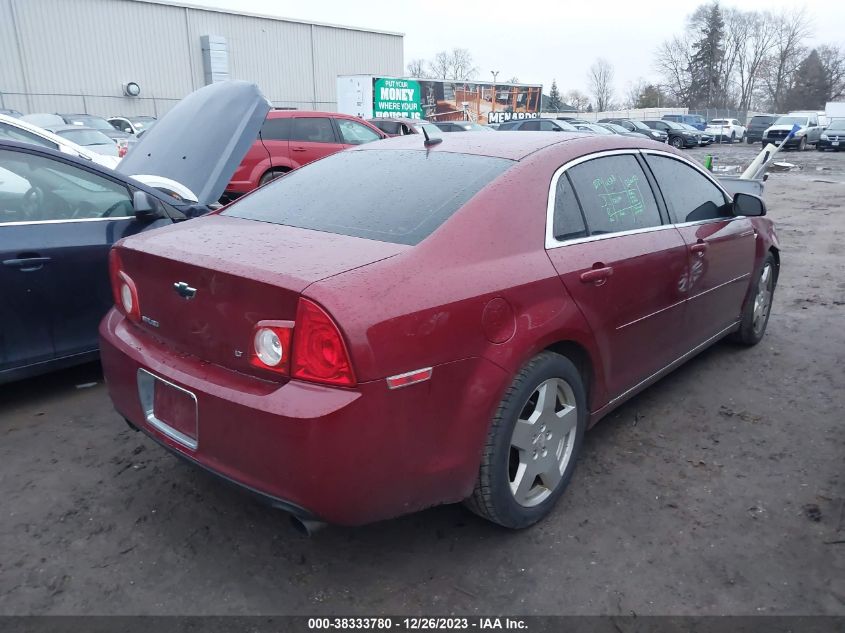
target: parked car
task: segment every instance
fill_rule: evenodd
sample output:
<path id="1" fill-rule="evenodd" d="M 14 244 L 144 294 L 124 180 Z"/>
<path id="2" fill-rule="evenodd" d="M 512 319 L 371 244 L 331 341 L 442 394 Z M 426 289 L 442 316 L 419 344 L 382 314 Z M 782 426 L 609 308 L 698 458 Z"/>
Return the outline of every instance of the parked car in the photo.
<path id="1" fill-rule="evenodd" d="M 441 136 L 441 130 L 432 122 L 422 119 L 416 119 L 400 117 L 379 117 L 370 119 L 367 122 L 384 132 L 387 137 L 399 136 L 411 134 L 422 134 L 424 129 L 431 136 Z"/>
<path id="2" fill-rule="evenodd" d="M 578 131 L 575 127 L 566 121 L 559 119 L 537 118 L 530 119 L 512 120 L 500 124 L 497 131 L 527 131 L 560 132 L 562 131 L 571 132 Z"/>
<path id="3" fill-rule="evenodd" d="M 727 142 L 732 143 L 736 141 L 742 142 L 746 136 L 746 128 L 740 124 L 739 119 L 729 118 L 713 119 L 705 127 L 705 132 L 712 136 L 716 142 Z"/>
<path id="4" fill-rule="evenodd" d="M 123 157 L 126 153 L 126 149 L 117 145 L 113 140 L 96 129 L 73 125 L 64 125 L 48 129 L 53 133 L 99 154 L 109 156 Z"/>
<path id="5" fill-rule="evenodd" d="M 646 125 L 641 121 L 637 120 L 620 118 L 611 118 L 609 119 L 601 119 L 600 122 L 605 123 L 612 123 L 621 126 L 629 132 L 640 135 L 653 140 L 664 143 L 668 141 L 668 136 L 664 131 L 653 129 Z"/>
<path id="6" fill-rule="evenodd" d="M 603 128 L 609 131 L 614 134 L 619 135 L 635 138 L 641 139 L 644 137 L 640 134 L 634 133 L 629 131 L 625 128 L 617 124 L 613 123 L 597 123 L 596 126 Z"/>
<path id="7" fill-rule="evenodd" d="M 678 123 L 682 128 L 691 132 L 695 134 L 698 138 L 698 142 L 699 146 L 705 146 L 710 144 L 714 142 L 714 137 L 706 132 L 701 131 L 689 124 L 682 123 Z"/>
<path id="8" fill-rule="evenodd" d="M 683 148 L 695 147 L 699 145 L 701 138 L 698 129 L 689 129 L 677 122 L 669 120 L 644 120 L 643 123 L 649 127 L 656 130 L 662 131 L 667 134 L 669 144 L 678 149 Z"/>
<path id="9" fill-rule="evenodd" d="M 703 116 L 695 114 L 667 114 L 662 117 L 662 120 L 688 124 L 699 130 L 705 130 L 706 126 L 706 120 Z"/>
<path id="10" fill-rule="evenodd" d="M 122 117 L 116 116 L 107 119 L 108 123 L 112 125 L 115 129 L 137 137 L 143 131 L 153 126 L 157 120 L 157 117 L 147 116 Z"/>
<path id="11" fill-rule="evenodd" d="M 58 114 L 66 124 L 82 126 L 96 129 L 112 139 L 116 144 L 128 147 L 136 142 L 132 134 L 118 130 L 105 119 L 101 117 L 88 114 Z"/>
<path id="12" fill-rule="evenodd" d="M 763 148 L 769 143 L 779 146 L 790 132 L 794 126 L 798 126 L 796 133 L 784 144 L 784 149 L 796 148 L 800 151 L 805 150 L 808 145 L 815 145 L 819 142 L 822 130 L 816 113 L 806 114 L 800 113 L 798 114 L 790 114 L 779 117 L 772 126 L 766 129 L 763 134 L 762 143 Z"/>
<path id="13" fill-rule="evenodd" d="M 282 110 L 274 110 L 269 112 L 260 132 L 234 173 L 225 193 L 227 198 L 235 198 L 269 182 L 296 168 L 350 147 L 386 138 L 386 134 L 367 122 L 355 117 L 338 113 Z"/>
<path id="14" fill-rule="evenodd" d="M 133 426 L 187 460 L 244 487 L 303 519 L 355 525 L 463 500 L 475 513 L 510 528 L 525 528 L 549 513 L 571 478 L 586 429 L 636 393 L 726 335 L 753 346 L 764 336 L 779 266 L 778 241 L 761 199 L 747 194 L 729 195 L 700 165 L 649 141 L 611 136 L 539 133 L 535 134 L 453 134 L 432 145 L 412 135 L 357 147 L 303 167 L 204 218 L 121 240 L 112 251 L 112 276 L 117 303 L 101 324 L 101 354 L 108 390 L 117 411 Z"/>
<path id="15" fill-rule="evenodd" d="M 85 148 L 67 139 L 22 119 L 10 117 L 0 114 L 0 140 L 9 140 L 30 143 L 62 152 L 69 155 L 85 159 L 107 167 L 114 168 L 120 161 L 120 157 L 101 154 Z"/>
<path id="16" fill-rule="evenodd" d="M 845 148 L 845 118 L 832 118 L 826 129 L 821 133 L 819 141 L 816 146 L 818 151 L 823 151 L 829 149 L 837 152 Z"/>
<path id="17" fill-rule="evenodd" d="M 584 122 L 584 123 L 579 122 L 571 123 L 577 131 L 581 131 L 591 133 L 602 135 L 611 135 L 616 134 L 616 132 L 600 124 Z"/>
<path id="18" fill-rule="evenodd" d="M 107 258 L 110 246 L 123 237 L 165 226 L 205 212 L 216 202 L 236 165 L 253 140 L 270 106 L 255 86 L 240 81 L 204 87 L 175 106 L 161 121 L 161 134 L 150 133 L 138 146 L 144 151 L 125 157 L 116 171 L 36 144 L 0 140 L 0 286 L 4 294 L 0 306 L 0 384 L 97 358 L 97 325 L 113 303 Z M 127 174 L 139 174 L 161 187 L 150 186 Z M 184 199 L 178 191 L 198 192 Z M 218 104 L 219 112 L 209 107 L 209 101 Z"/>
<path id="19" fill-rule="evenodd" d="M 487 127 L 471 121 L 443 121 L 441 122 L 435 122 L 434 125 L 443 132 L 454 132 L 477 131 L 492 131 Z"/>
<path id="20" fill-rule="evenodd" d="M 760 114 L 752 117 L 748 124 L 746 131 L 746 141 L 748 144 L 757 143 L 761 143 L 764 131 L 770 127 L 780 115 L 774 114 Z"/>

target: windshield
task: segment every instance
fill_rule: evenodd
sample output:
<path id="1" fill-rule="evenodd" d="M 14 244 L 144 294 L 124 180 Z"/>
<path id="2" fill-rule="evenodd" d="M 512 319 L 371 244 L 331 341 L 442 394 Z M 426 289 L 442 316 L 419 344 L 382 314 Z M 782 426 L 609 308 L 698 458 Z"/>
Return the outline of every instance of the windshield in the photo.
<path id="1" fill-rule="evenodd" d="M 85 146 L 98 145 L 113 145 L 114 141 L 97 130 L 91 129 L 69 129 L 65 130 L 60 130 L 55 133 L 79 145 Z"/>
<path id="2" fill-rule="evenodd" d="M 680 130 L 684 130 L 687 128 L 684 128 L 682 124 L 672 121 L 664 121 L 666 120 L 662 121 L 671 129 Z"/>
<path id="3" fill-rule="evenodd" d="M 131 124 L 138 130 L 151 128 L 155 123 L 157 119 L 153 117 L 140 117 L 131 119 Z"/>
<path id="4" fill-rule="evenodd" d="M 480 190 L 515 163 L 509 160 L 484 156 L 412 150 L 342 151 L 295 170 L 233 203 L 223 211 L 223 215 L 399 244 L 414 245 L 426 238 Z"/>
<path id="5" fill-rule="evenodd" d="M 827 129 L 830 130 L 834 129 L 837 130 L 845 130 L 845 118 L 835 118 L 831 120 L 831 121 Z"/>
<path id="6" fill-rule="evenodd" d="M 775 121 L 775 125 L 793 125 L 808 126 L 808 117 L 792 116 L 784 116 L 779 118 Z"/>
<path id="7" fill-rule="evenodd" d="M 729 125 L 729 121 L 728 120 L 718 119 L 714 119 L 709 122 L 709 125 L 714 126 L 722 126 Z"/>
<path id="8" fill-rule="evenodd" d="M 581 124 L 575 127 L 580 130 L 591 131 L 600 134 L 608 135 L 609 134 L 613 134 L 611 131 L 600 125 L 586 124 Z"/>
<path id="9" fill-rule="evenodd" d="M 115 131 L 114 127 L 104 119 L 98 117 L 86 115 L 66 115 L 66 118 L 69 120 L 70 124 L 84 126 L 92 128 L 111 132 Z"/>
<path id="10" fill-rule="evenodd" d="M 617 124 L 609 123 L 603 123 L 602 126 L 611 130 L 617 133 L 622 134 L 628 133 L 628 130 L 621 126 Z"/>
<path id="11" fill-rule="evenodd" d="M 749 125 L 763 125 L 761 124 L 770 125 L 774 121 L 774 117 L 764 116 L 754 116 L 751 121 Z"/>
<path id="12" fill-rule="evenodd" d="M 630 123 L 637 129 L 638 129 L 646 131 L 650 131 L 652 129 L 640 121 L 636 120 L 630 120 Z"/>
<path id="13" fill-rule="evenodd" d="M 689 124 L 683 123 L 679 123 L 681 124 L 678 124 L 681 128 L 685 130 L 698 131 L 695 127 Z"/>

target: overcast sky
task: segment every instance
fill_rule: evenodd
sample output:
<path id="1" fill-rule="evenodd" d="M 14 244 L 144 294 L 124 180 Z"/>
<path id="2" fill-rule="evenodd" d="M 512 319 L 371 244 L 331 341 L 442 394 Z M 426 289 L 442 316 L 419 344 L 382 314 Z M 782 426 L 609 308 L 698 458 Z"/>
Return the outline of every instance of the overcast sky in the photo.
<path id="1" fill-rule="evenodd" d="M 431 0 L 413 3 L 394 0 L 369 0 L 363 3 L 344 0 L 317 0 L 290 2 L 279 0 L 190 0 L 191 4 L 217 7 L 276 16 L 393 31 L 404 33 L 405 63 L 414 58 L 431 58 L 440 50 L 461 47 L 469 49 L 479 70 L 477 79 L 490 80 L 492 71 L 499 71 L 499 81 L 516 76 L 524 83 L 543 83 L 545 93 L 554 78 L 562 92 L 575 88 L 586 92 L 588 68 L 598 56 L 608 59 L 615 69 L 617 100 L 622 98 L 628 85 L 639 78 L 655 78 L 653 67 L 654 50 L 662 41 L 683 30 L 688 16 L 699 3 L 691 0 L 650 0 L 641 2 L 613 0 L 570 2 L 539 0 L 531 2 L 459 1 Z M 739 0 L 721 5 L 747 10 L 777 10 L 784 7 L 805 6 L 813 24 L 813 44 L 834 43 L 845 46 L 845 3 L 841 0 L 808 0 L 804 3 L 785 0 Z"/>

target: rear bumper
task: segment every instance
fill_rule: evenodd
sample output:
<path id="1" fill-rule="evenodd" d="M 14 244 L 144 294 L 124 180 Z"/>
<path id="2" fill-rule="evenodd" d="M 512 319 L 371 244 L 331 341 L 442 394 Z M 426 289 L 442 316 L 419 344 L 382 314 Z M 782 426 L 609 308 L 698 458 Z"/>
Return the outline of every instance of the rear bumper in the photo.
<path id="1" fill-rule="evenodd" d="M 487 360 L 472 358 L 436 366 L 429 382 L 389 391 L 384 380 L 361 383 L 354 389 L 331 388 L 292 380 L 283 385 L 267 382 L 189 357 L 173 353 L 112 309 L 100 326 L 102 363 L 110 395 L 118 412 L 135 426 L 178 454 L 298 515 L 343 525 L 358 525 L 419 510 L 432 505 L 461 501 L 472 493 L 489 420 L 509 380 L 504 371 Z M 196 397 L 198 417 L 197 447 L 194 451 L 148 423 L 139 397 L 138 374 L 141 369 L 191 392 Z"/>

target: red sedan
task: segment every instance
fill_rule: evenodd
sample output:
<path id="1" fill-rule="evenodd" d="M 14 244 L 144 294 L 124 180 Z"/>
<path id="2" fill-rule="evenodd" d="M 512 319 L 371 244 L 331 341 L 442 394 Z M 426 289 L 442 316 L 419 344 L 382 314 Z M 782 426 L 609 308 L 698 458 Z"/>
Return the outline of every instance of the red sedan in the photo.
<path id="1" fill-rule="evenodd" d="M 618 136 L 527 134 L 451 134 L 439 143 L 411 135 L 342 152 L 300 169 L 208 217 L 123 239 L 111 252 L 116 306 L 101 323 L 101 359 L 115 408 L 131 425 L 186 458 L 262 496 L 301 519 L 355 525 L 392 517 L 438 504 L 465 501 L 474 512 L 510 528 L 524 528 L 548 514 L 570 480 L 586 429 L 620 404 L 708 346 L 727 336 L 749 346 L 764 336 L 779 268 L 779 244 L 761 199 L 743 193 L 732 198 L 710 174 L 666 145 Z"/>

